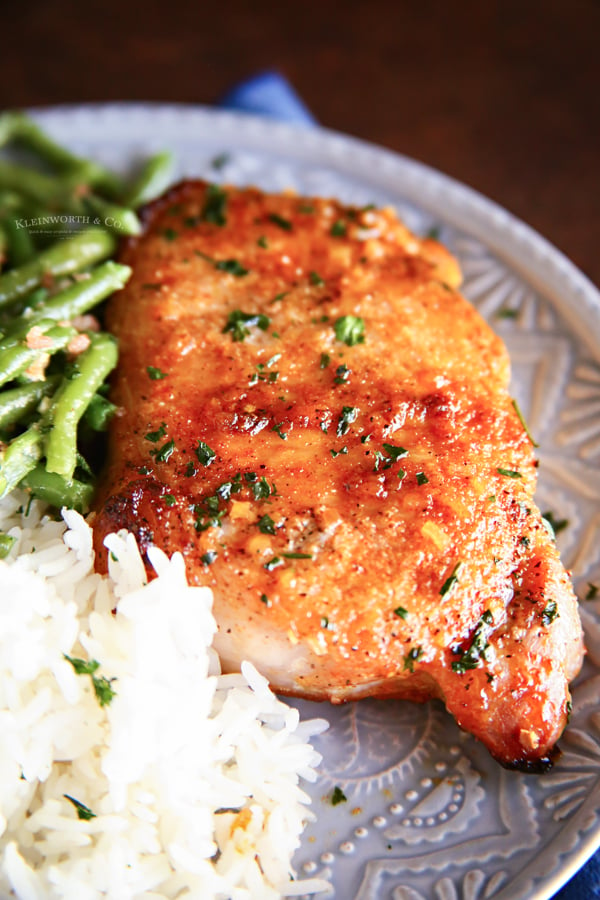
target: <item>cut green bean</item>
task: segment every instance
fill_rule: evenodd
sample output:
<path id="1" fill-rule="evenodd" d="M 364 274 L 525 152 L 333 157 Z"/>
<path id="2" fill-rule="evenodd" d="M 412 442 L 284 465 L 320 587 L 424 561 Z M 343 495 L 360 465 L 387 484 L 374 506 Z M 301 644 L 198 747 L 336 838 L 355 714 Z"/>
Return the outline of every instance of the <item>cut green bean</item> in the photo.
<path id="1" fill-rule="evenodd" d="M 82 181 L 109 193 L 113 198 L 123 193 L 123 182 L 118 176 L 96 162 L 78 156 L 54 141 L 28 116 L 18 111 L 9 111 L 0 116 L 0 146 L 15 141 L 31 150 L 52 166 L 60 171 L 76 173 Z"/>
<path id="2" fill-rule="evenodd" d="M 60 376 L 56 375 L 42 381 L 32 382 L 0 392 L 0 429 L 4 429 L 19 422 L 22 418 L 35 410 L 43 398 L 52 394 L 57 387 Z"/>
<path id="3" fill-rule="evenodd" d="M 0 456 L 0 498 L 5 496 L 16 487 L 21 481 L 36 465 L 42 457 L 42 443 L 41 432 L 37 425 L 32 425 L 29 429 L 10 442 Z"/>
<path id="4" fill-rule="evenodd" d="M 56 321 L 71 320 L 89 311 L 112 293 L 122 288 L 131 275 L 131 267 L 109 261 L 98 266 L 86 277 L 42 302 L 35 308 L 33 316 L 27 316 L 26 310 L 22 318 L 23 324 L 30 326 L 43 319 L 52 319 Z"/>
<path id="5" fill-rule="evenodd" d="M 71 379 L 63 383 L 56 393 L 47 421 L 52 426 L 45 438 L 46 467 L 49 472 L 55 472 L 68 479 L 72 479 L 77 459 L 77 426 L 92 398 L 104 380 L 116 364 L 118 355 L 116 341 L 107 333 L 101 333 L 92 337 L 92 342 L 89 348 L 77 358 L 75 374 Z"/>
<path id="6" fill-rule="evenodd" d="M 18 221 L 13 218 L 6 217 L 3 222 L 3 228 L 6 238 L 8 255 L 11 266 L 20 266 L 28 262 L 34 258 L 36 254 L 36 249 L 29 231 L 25 228 L 19 227 Z"/>
<path id="7" fill-rule="evenodd" d="M 164 191 L 170 183 L 173 167 L 173 154 L 167 150 L 154 155 L 145 162 L 124 197 L 124 203 L 132 208 L 136 208 L 154 199 Z"/>
<path id="8" fill-rule="evenodd" d="M 19 118 L 23 115 L 21 113 L 14 111 L 8 111 L 0 115 L 0 147 L 5 146 L 13 140 L 16 134 L 19 122 Z"/>
<path id="9" fill-rule="evenodd" d="M 115 239 L 105 229 L 95 228 L 74 235 L 70 238 L 57 242 L 26 264 L 0 275 L 0 307 L 26 296 L 40 285 L 45 277 L 59 277 L 80 271 L 112 255 L 116 246 Z"/>
<path id="10" fill-rule="evenodd" d="M 68 343 L 79 333 L 71 327 L 56 326 L 46 331 L 42 336 L 46 339 L 43 347 L 31 348 L 21 342 L 0 352 L 0 386 L 13 380 L 24 373 L 37 362 L 43 360 L 47 354 L 51 355 L 67 347 Z"/>
<path id="11" fill-rule="evenodd" d="M 0 355 L 10 349 L 17 347 L 22 346 L 32 326 L 31 320 L 23 318 L 19 320 L 11 330 L 4 334 L 0 342 Z M 55 320 L 48 317 L 43 318 L 41 316 L 35 323 L 38 330 L 38 334 L 44 334 L 55 325 Z"/>
<path id="12" fill-rule="evenodd" d="M 43 464 L 38 464 L 28 472 L 20 482 L 20 486 L 30 491 L 33 496 L 58 508 L 67 507 L 83 512 L 89 508 L 93 494 L 94 489 L 92 484 L 73 479 L 67 479 L 56 473 L 48 472 Z"/>
<path id="13" fill-rule="evenodd" d="M 83 206 L 102 219 L 104 227 L 118 235 L 135 236 L 141 232 L 141 224 L 134 210 L 130 208 L 118 205 L 105 200 L 91 193 L 83 198 Z"/>
<path id="14" fill-rule="evenodd" d="M 105 397 L 96 392 L 84 414 L 84 419 L 87 425 L 94 431 L 99 432 L 107 431 L 109 423 L 116 411 L 117 407 Z M 2 397 L 0 393 L 0 402 Z"/>
<path id="15" fill-rule="evenodd" d="M 6 261 L 8 257 L 8 238 L 2 221 L 0 219 L 0 273 L 1 273 L 3 266 Z"/>
<path id="16" fill-rule="evenodd" d="M 0 187 L 8 190 L 17 192 L 43 206 L 53 208 L 64 206 L 67 201 L 73 201 L 79 188 L 78 179 L 69 175 L 60 177 L 51 176 L 26 166 L 0 159 Z"/>

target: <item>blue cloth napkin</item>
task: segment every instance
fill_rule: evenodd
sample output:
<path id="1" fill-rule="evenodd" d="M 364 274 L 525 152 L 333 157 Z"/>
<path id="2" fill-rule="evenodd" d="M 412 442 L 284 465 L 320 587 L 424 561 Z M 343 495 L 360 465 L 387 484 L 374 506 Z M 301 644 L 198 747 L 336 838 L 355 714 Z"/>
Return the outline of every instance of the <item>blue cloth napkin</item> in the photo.
<path id="1" fill-rule="evenodd" d="M 282 75 L 275 71 L 264 71 L 233 87 L 216 104 L 222 108 L 261 115 L 287 122 L 308 125 L 316 125 L 317 121 L 290 84 Z M 578 873 L 556 894 L 553 900 L 600 900 L 600 851 L 598 851 Z"/>

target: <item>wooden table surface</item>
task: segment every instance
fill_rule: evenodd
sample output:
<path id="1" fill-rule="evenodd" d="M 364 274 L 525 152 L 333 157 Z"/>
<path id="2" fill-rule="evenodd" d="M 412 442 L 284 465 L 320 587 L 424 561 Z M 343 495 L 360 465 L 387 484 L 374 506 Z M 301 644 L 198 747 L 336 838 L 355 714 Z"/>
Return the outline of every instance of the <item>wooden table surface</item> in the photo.
<path id="1" fill-rule="evenodd" d="M 0 14 L 0 108 L 111 100 L 145 100 L 214 103 L 232 84 L 264 69 L 277 69 L 289 79 L 322 125 L 384 145 L 427 163 L 481 191 L 530 224 L 564 252 L 599 286 L 600 282 L 600 3 L 596 0 L 413 0 L 337 0 L 308 0 L 293 4 L 278 0 L 202 3 L 96 0 L 31 0 L 3 5 Z"/>

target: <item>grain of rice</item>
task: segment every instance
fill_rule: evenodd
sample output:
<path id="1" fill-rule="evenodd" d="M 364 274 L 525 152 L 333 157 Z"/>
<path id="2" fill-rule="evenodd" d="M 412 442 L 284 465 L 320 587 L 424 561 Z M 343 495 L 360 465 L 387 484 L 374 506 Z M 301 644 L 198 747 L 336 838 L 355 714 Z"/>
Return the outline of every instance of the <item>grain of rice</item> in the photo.
<path id="1" fill-rule="evenodd" d="M 305 824 L 312 816 L 300 779 L 314 780 L 319 759 L 309 740 L 327 726 L 320 720 L 299 723 L 299 714 L 272 694 L 266 680 L 247 662 L 238 674 L 221 676 L 218 658 L 211 645 L 215 629 L 210 590 L 187 585 L 183 558 L 177 553 L 170 560 L 155 547 L 149 555 L 157 576 L 149 584 L 135 539 L 128 533 L 109 536 L 109 577 L 93 573 L 92 531 L 79 513 L 64 511 L 62 521 L 52 521 L 41 504 L 16 491 L 0 502 L 0 529 L 17 539 L 6 561 L 0 561 L 0 896 L 29 900 L 66 900 L 200 898 L 204 900 L 267 900 L 327 890 L 322 879 L 293 880 L 292 858 Z M 76 672 L 76 659 L 99 664 L 83 674 Z M 98 685 L 115 694 L 104 706 L 99 703 Z"/>

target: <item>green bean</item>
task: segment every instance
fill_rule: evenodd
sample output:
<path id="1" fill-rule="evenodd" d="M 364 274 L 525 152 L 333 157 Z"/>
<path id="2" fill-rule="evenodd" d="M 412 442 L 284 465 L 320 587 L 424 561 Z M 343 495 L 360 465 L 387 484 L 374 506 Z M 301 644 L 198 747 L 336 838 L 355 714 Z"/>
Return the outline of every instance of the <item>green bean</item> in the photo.
<path id="1" fill-rule="evenodd" d="M 110 421 L 116 411 L 117 407 L 105 397 L 96 392 L 85 412 L 84 417 L 85 422 L 93 431 L 100 432 L 106 431 Z M 0 393 L 0 402 L 2 397 Z"/>
<path id="2" fill-rule="evenodd" d="M 15 424 L 28 414 L 35 410 L 43 397 L 52 394 L 57 386 L 60 376 L 56 375 L 48 378 L 43 381 L 31 382 L 0 392 L 0 428 L 4 429 Z"/>
<path id="3" fill-rule="evenodd" d="M 17 211 L 21 210 L 23 205 L 23 197 L 14 191 L 2 190 L 0 193 L 0 212 L 3 216 L 9 213 L 13 214 Z"/>
<path id="4" fill-rule="evenodd" d="M 135 236 L 141 232 L 141 224 L 134 210 L 130 208 L 114 204 L 93 194 L 89 194 L 83 198 L 83 204 L 85 208 L 90 210 L 96 215 L 102 218 L 104 226 L 112 232 L 120 235 Z"/>
<path id="5" fill-rule="evenodd" d="M 77 282 L 38 304 L 33 311 L 35 315 L 27 317 L 27 310 L 16 324 L 21 321 L 25 325 L 37 324 L 40 320 L 49 318 L 56 321 L 71 320 L 87 312 L 115 291 L 122 288 L 131 275 L 131 268 L 114 262 L 108 261 L 98 266 L 85 278 Z"/>
<path id="6" fill-rule="evenodd" d="M 94 489 L 92 484 L 73 479 L 67 479 L 56 473 L 48 472 L 43 464 L 38 464 L 28 472 L 20 482 L 20 486 L 31 491 L 33 496 L 58 508 L 66 507 L 75 509 L 81 512 L 85 511 L 89 506 L 92 498 Z"/>
<path id="7" fill-rule="evenodd" d="M 105 229 L 95 228 L 74 235 L 68 239 L 58 241 L 29 262 L 0 275 L 0 308 L 27 295 L 41 284 L 45 276 L 59 277 L 77 272 L 111 255 L 115 249 L 115 240 Z"/>
<path id="8" fill-rule="evenodd" d="M 3 229 L 6 236 L 8 253 L 9 259 L 12 266 L 19 266 L 28 262 L 35 256 L 36 252 L 33 241 L 29 232 L 26 228 L 20 228 L 15 219 L 6 217 L 3 222 Z"/>
<path id="9" fill-rule="evenodd" d="M 84 182 L 108 192 L 110 196 L 119 196 L 123 191 L 123 183 L 119 177 L 94 161 L 79 157 L 55 142 L 28 116 L 20 112 L 9 111 L 0 116 L 0 146 L 11 141 L 16 141 L 34 152 L 51 165 L 60 171 L 73 172 Z"/>
<path id="10" fill-rule="evenodd" d="M 0 386 L 23 374 L 33 365 L 47 354 L 53 354 L 65 348 L 78 333 L 75 328 L 58 326 L 49 329 L 43 336 L 52 343 L 42 348 L 30 348 L 22 342 L 0 351 Z"/>
<path id="11" fill-rule="evenodd" d="M 65 204 L 66 198 L 73 200 L 80 183 L 75 177 L 70 175 L 61 177 L 51 176 L 26 166 L 0 159 L 0 187 L 17 192 L 43 206 L 48 206 L 52 208 Z"/>
<path id="12" fill-rule="evenodd" d="M 49 472 L 55 472 L 71 480 L 76 465 L 77 451 L 77 429 L 78 423 L 94 395 L 106 377 L 117 363 L 117 342 L 105 332 L 94 336 L 90 346 L 76 361 L 77 373 L 72 379 L 63 383 L 56 393 L 46 421 L 52 426 L 45 439 L 46 467 Z"/>
<path id="13" fill-rule="evenodd" d="M 2 220 L 0 220 L 0 274 L 4 263 L 8 257 L 8 238 Z"/>
<path id="14" fill-rule="evenodd" d="M 36 465 L 42 457 L 42 437 L 38 426 L 34 424 L 26 431 L 10 442 L 0 457 L 0 498 L 4 497 L 18 485 L 21 481 Z"/>
<path id="15" fill-rule="evenodd" d="M 165 151 L 154 155 L 146 161 L 124 196 L 124 202 L 132 208 L 136 208 L 154 199 L 166 189 L 170 181 L 173 167 L 173 156 L 171 152 Z"/>
<path id="16" fill-rule="evenodd" d="M 0 115 L 0 147 L 1 147 L 9 143 L 14 137 L 16 133 L 19 121 L 20 113 L 13 111 L 8 111 Z"/>

